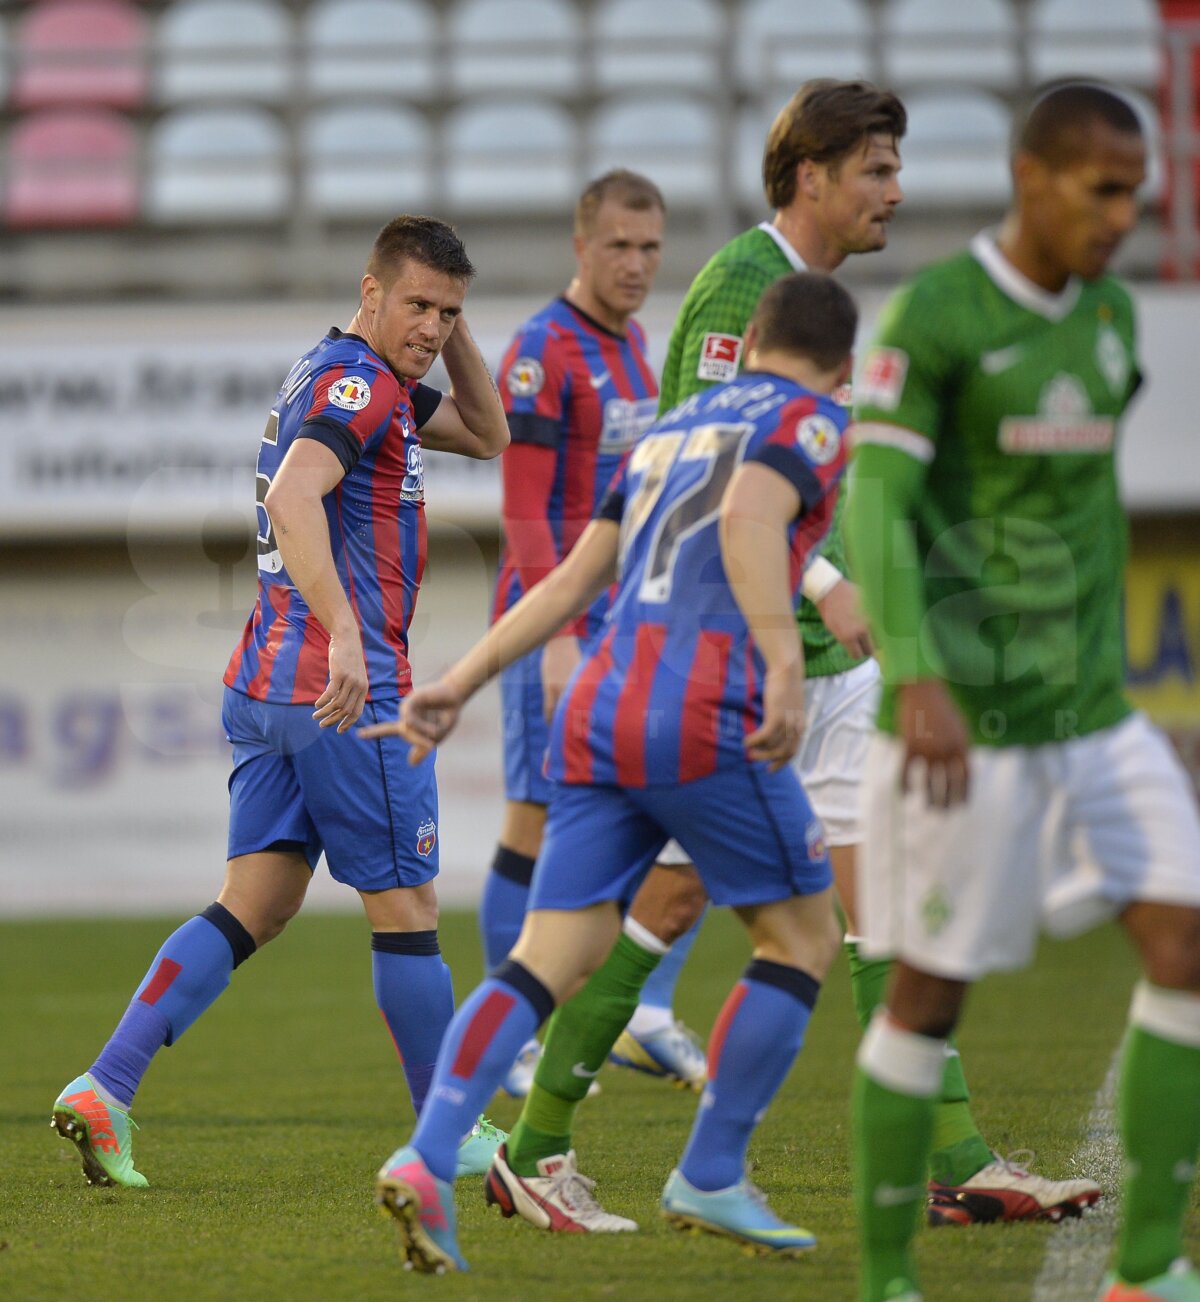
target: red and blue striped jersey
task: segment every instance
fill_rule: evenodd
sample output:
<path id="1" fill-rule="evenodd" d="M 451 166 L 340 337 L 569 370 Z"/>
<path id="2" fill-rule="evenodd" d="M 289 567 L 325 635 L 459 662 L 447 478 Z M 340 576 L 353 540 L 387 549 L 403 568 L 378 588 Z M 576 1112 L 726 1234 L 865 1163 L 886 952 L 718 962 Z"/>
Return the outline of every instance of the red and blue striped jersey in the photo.
<path id="1" fill-rule="evenodd" d="M 800 512 L 789 528 L 793 591 L 798 590 L 806 558 L 828 529 L 845 458 L 842 434 L 848 413 L 835 402 L 774 374 L 748 372 L 727 385 L 694 394 L 651 427 L 626 459 L 597 515 L 620 522 L 620 578 L 604 624 L 567 687 L 551 727 L 547 775 L 567 783 L 638 787 L 685 783 L 746 762 L 742 739 L 761 724 L 764 664 L 728 582 L 719 547 L 718 518 L 724 492 L 739 463 L 759 461 L 785 477 L 800 494 Z"/>
<path id="2" fill-rule="evenodd" d="M 632 319 L 624 336 L 612 332 L 560 296 L 525 323 L 517 332 L 503 359 L 499 381 L 512 441 L 502 458 L 504 486 L 503 516 L 506 544 L 497 581 L 493 618 L 498 618 L 569 551 L 596 510 L 621 459 L 655 418 L 657 406 L 657 381 L 646 357 L 645 333 Z M 608 599 L 602 596 L 577 628 L 582 635 L 600 625 Z"/>
<path id="3" fill-rule="evenodd" d="M 256 478 L 258 513 L 258 598 L 224 676 L 225 685 L 261 701 L 290 704 L 311 704 L 323 693 L 328 681 L 328 636 L 287 574 L 263 503 L 273 478 L 295 438 L 312 438 L 332 449 L 347 473 L 323 500 L 336 570 L 361 629 L 371 700 L 389 700 L 407 694 L 411 687 L 407 635 L 426 558 L 422 453 L 418 431 L 441 402 L 439 390 L 400 380 L 362 338 L 335 329 L 295 363 L 280 389 L 260 445 Z"/>

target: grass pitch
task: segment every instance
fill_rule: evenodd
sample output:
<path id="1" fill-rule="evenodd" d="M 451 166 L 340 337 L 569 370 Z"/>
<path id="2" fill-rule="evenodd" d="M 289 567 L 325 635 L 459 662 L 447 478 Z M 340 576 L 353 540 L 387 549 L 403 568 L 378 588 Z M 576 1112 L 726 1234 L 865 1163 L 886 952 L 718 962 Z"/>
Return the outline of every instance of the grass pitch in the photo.
<path id="1" fill-rule="evenodd" d="M 847 1088 L 857 1034 L 844 964 L 838 964 L 822 995 L 803 1053 L 753 1143 L 754 1175 L 779 1211 L 815 1231 L 820 1248 L 800 1262 L 752 1260 L 726 1241 L 671 1231 L 657 1217 L 657 1197 L 689 1131 L 696 1098 L 646 1077 L 606 1068 L 601 1096 L 581 1106 L 576 1134 L 583 1169 L 599 1181 L 598 1196 L 613 1210 L 641 1221 L 640 1235 L 551 1236 L 485 1207 L 477 1180 L 459 1185 L 460 1241 L 473 1273 L 431 1280 L 402 1272 L 391 1229 L 372 1209 L 373 1171 L 409 1131 L 411 1112 L 399 1068 L 371 995 L 368 925 L 352 915 L 299 917 L 282 938 L 245 965 L 218 1004 L 152 1066 L 137 1102 L 137 1161 L 152 1184 L 148 1191 L 89 1189 L 72 1150 L 48 1125 L 54 1096 L 98 1051 L 162 939 L 178 920 L 0 924 L 0 1299 L 45 1299 L 353 1299 L 594 1298 L 853 1299 L 857 1257 L 850 1194 Z M 1040 1170 L 1066 1176 L 1120 1035 L 1135 968 L 1122 937 L 1109 928 L 1073 943 L 1045 945 L 1036 970 L 984 983 L 974 995 L 960 1042 L 981 1126 L 996 1149 L 1032 1148 Z M 925 1231 L 919 1246 L 928 1298 L 1028 1299 L 1054 1227 L 1014 1226 Z M 704 1033 L 747 958 L 747 944 L 732 918 L 710 915 L 681 983 L 678 1012 Z M 440 930 L 460 998 L 478 981 L 481 961 L 473 916 L 447 913 Z M 501 1097 L 490 1110 L 498 1124 L 512 1124 L 517 1105 Z"/>

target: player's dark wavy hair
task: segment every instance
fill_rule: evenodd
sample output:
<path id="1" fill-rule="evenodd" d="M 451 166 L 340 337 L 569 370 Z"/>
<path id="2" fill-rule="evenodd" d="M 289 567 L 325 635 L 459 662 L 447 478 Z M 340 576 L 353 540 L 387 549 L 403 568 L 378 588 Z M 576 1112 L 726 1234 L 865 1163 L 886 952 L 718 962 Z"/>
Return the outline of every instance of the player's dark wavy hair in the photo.
<path id="1" fill-rule="evenodd" d="M 779 113 L 769 130 L 763 156 L 763 183 L 768 202 L 776 210 L 788 207 L 796 196 L 796 168 L 804 159 L 828 165 L 834 174 L 842 161 L 861 147 L 867 136 L 884 135 L 897 142 L 905 135 L 908 114 L 897 95 L 865 81 L 841 81 L 833 79 L 814 79 L 803 84 Z"/>
<path id="2" fill-rule="evenodd" d="M 756 348 L 764 351 L 776 349 L 805 356 L 826 372 L 836 369 L 851 352 L 857 328 L 858 314 L 856 304 L 850 294 L 830 276 L 812 271 L 786 275 L 773 282 L 762 294 L 751 320 L 757 332 Z"/>
<path id="3" fill-rule="evenodd" d="M 425 216 L 402 214 L 389 222 L 377 236 L 367 262 L 366 271 L 385 284 L 389 284 L 404 263 L 411 260 L 458 280 L 469 281 L 475 276 L 475 269 L 466 252 L 464 245 L 451 226 L 437 219 Z"/>
<path id="4" fill-rule="evenodd" d="M 1012 141 L 1013 152 L 1022 151 L 1035 155 L 1055 167 L 1064 166 L 1084 153 L 1087 133 L 1095 123 L 1102 123 L 1120 134 L 1144 135 L 1141 122 L 1131 102 L 1119 89 L 1094 81 L 1069 81 L 1049 84 L 1034 91 L 1033 103 L 1024 121 L 1017 124 Z"/>

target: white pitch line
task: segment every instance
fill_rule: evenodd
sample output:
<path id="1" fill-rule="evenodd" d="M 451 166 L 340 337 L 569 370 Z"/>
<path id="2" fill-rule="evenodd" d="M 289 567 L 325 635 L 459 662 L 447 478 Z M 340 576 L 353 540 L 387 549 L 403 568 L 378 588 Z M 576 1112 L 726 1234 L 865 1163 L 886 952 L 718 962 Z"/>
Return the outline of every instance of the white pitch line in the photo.
<path id="1" fill-rule="evenodd" d="M 1030 1302 L 1095 1302 L 1118 1228 L 1123 1159 L 1114 1115 L 1121 1050 L 1119 1046 L 1105 1079 L 1092 1104 L 1084 1141 L 1071 1158 L 1072 1176 L 1094 1178 L 1105 1191 L 1097 1206 L 1078 1218 L 1060 1223 L 1049 1238 L 1043 1265 L 1034 1286 Z"/>

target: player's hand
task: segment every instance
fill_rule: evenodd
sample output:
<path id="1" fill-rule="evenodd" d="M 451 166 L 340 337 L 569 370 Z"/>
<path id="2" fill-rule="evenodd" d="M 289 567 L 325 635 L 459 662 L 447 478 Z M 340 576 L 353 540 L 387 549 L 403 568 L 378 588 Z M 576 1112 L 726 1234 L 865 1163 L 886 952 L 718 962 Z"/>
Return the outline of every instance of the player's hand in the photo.
<path id="1" fill-rule="evenodd" d="M 409 743 L 408 764 L 418 765 L 452 730 L 456 724 L 463 702 L 462 694 L 443 678 L 413 691 L 402 703 L 400 716 L 397 720 L 369 725 L 360 729 L 358 735 L 367 740 L 387 736 L 400 736 Z"/>
<path id="2" fill-rule="evenodd" d="M 830 633 L 849 654 L 857 658 L 872 655 L 873 649 L 869 628 L 861 608 L 857 586 L 846 579 L 842 579 L 815 605 Z"/>
<path id="3" fill-rule="evenodd" d="M 345 732 L 358 720 L 364 708 L 369 682 L 360 638 L 357 633 L 350 635 L 330 637 L 328 657 L 329 675 L 327 687 L 315 703 L 313 715 L 321 728 L 336 726 L 338 733 Z"/>
<path id="4" fill-rule="evenodd" d="M 546 720 L 550 720 L 565 687 L 580 660 L 579 642 L 577 636 L 563 635 L 551 639 L 543 648 L 541 664 L 541 681 L 543 696 L 543 713 Z"/>
<path id="5" fill-rule="evenodd" d="M 924 784 L 930 807 L 945 809 L 964 802 L 969 792 L 969 734 L 962 716 L 944 683 L 936 678 L 903 684 L 899 689 L 899 722 L 901 738 L 905 747 L 901 783 L 906 792 L 914 781 Z"/>
<path id="6" fill-rule="evenodd" d="M 790 761 L 798 748 L 805 726 L 805 707 L 803 662 L 799 661 L 784 669 L 767 671 L 763 689 L 763 721 L 760 727 L 746 737 L 744 743 L 747 756 L 751 761 L 766 761 L 770 772 L 777 771 Z"/>

